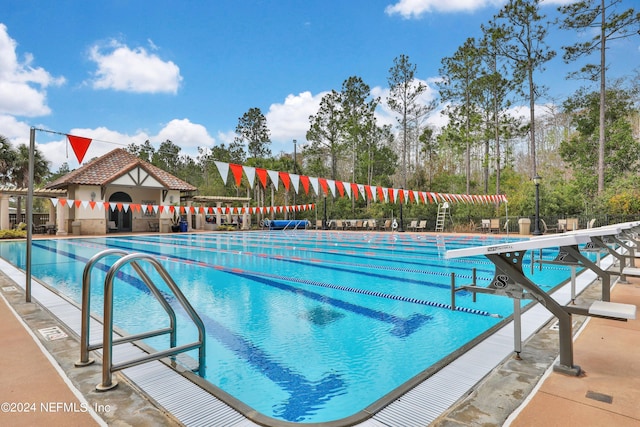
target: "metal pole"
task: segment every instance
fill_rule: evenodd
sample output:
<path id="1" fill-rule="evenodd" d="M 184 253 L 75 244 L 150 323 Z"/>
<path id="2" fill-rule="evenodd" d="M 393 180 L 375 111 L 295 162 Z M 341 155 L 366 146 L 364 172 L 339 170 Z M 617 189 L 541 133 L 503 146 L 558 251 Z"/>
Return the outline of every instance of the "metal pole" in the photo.
<path id="1" fill-rule="evenodd" d="M 404 191 L 403 189 L 399 190 L 402 192 L 402 197 L 400 198 L 400 202 L 399 221 L 399 225 L 397 230 L 398 232 L 402 232 L 406 231 L 403 229 L 403 205 Z"/>
<path id="2" fill-rule="evenodd" d="M 323 225 L 322 229 L 325 230 L 327 230 L 327 198 L 325 193 L 324 195 L 324 214 Z"/>
<path id="3" fill-rule="evenodd" d="M 543 233 L 540 231 L 539 224 L 539 220 L 540 216 L 539 211 L 539 192 L 540 178 L 537 174 L 534 178 L 535 188 L 535 219 L 534 230 L 533 235 L 540 235 Z"/>
<path id="4" fill-rule="evenodd" d="M 516 359 L 521 360 L 520 354 L 522 351 L 522 337 L 521 330 L 522 326 L 521 317 L 521 306 L 520 304 L 521 300 L 517 298 L 513 298 L 514 309 L 513 311 L 514 333 L 514 351 L 516 354 Z"/>
<path id="5" fill-rule="evenodd" d="M 451 310 L 455 311 L 456 307 L 456 299 L 455 295 L 456 291 L 455 286 L 455 272 L 451 272 L 450 277 L 451 297 Z"/>
<path id="6" fill-rule="evenodd" d="M 477 271 L 476 267 L 473 267 L 472 270 L 472 286 L 477 286 Z M 474 302 L 474 304 L 477 300 L 477 296 L 476 292 L 472 292 L 472 302 Z"/>
<path id="7" fill-rule="evenodd" d="M 29 160 L 28 169 L 28 186 L 26 212 L 27 232 L 26 255 L 26 264 L 25 271 L 26 275 L 25 290 L 25 301 L 30 304 L 31 301 L 31 284 L 32 274 L 31 270 L 32 252 L 32 240 L 33 220 L 32 213 L 33 209 L 34 175 L 34 161 L 35 139 L 35 129 L 33 126 L 30 130 Z"/>
<path id="8" fill-rule="evenodd" d="M 294 158 L 293 156 L 294 165 L 293 163 L 294 174 L 297 174 L 297 166 L 296 168 L 297 162 L 297 151 L 296 149 L 297 143 L 296 139 L 293 139 L 294 149 Z M 293 201 L 294 208 L 293 211 L 293 218 L 295 221 L 296 217 L 296 207 L 295 209 L 296 203 L 296 193 L 294 188 Z"/>

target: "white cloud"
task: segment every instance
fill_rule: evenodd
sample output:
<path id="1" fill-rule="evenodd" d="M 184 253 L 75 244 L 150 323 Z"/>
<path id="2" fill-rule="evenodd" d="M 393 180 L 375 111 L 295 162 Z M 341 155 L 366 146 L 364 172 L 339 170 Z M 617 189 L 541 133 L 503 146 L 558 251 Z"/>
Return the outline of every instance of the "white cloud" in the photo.
<path id="1" fill-rule="evenodd" d="M 295 139 L 302 144 L 306 139 L 306 134 L 309 128 L 309 116 L 317 113 L 322 97 L 328 92 L 323 92 L 313 95 L 308 90 L 297 95 L 290 94 L 286 98 L 284 103 L 271 105 L 268 112 L 265 115 L 271 133 L 272 145 L 271 150 L 274 155 L 281 151 L 288 152 L 293 152 L 293 147 L 292 139 Z"/>
<path id="2" fill-rule="evenodd" d="M 389 15 L 393 15 L 397 14 L 406 19 L 419 18 L 423 15 L 429 13 L 444 13 L 471 12 L 488 7 L 500 7 L 507 3 L 507 0 L 399 0 L 394 4 L 386 7 L 384 12 Z M 575 2 L 577 0 L 541 0 L 541 6 L 557 6 L 564 5 Z"/>
<path id="3" fill-rule="evenodd" d="M 541 0 L 541 4 L 544 6 L 558 6 L 565 5 L 576 2 L 576 0 Z"/>
<path id="4" fill-rule="evenodd" d="M 75 128 L 70 130 L 67 134 L 89 138 L 93 140 L 90 145 L 83 160 L 85 163 L 96 157 L 99 157 L 117 148 L 124 148 L 131 143 L 141 144 L 146 140 L 150 138 L 145 132 L 140 131 L 133 135 L 129 135 L 108 129 L 103 127 L 93 129 L 85 128 Z M 72 171 L 80 166 L 71 147 L 68 142 L 65 136 L 58 139 L 45 143 L 38 143 L 38 148 L 43 154 L 46 159 L 51 162 L 50 170 L 56 172 L 63 163 L 67 163 Z M 36 141 L 45 137 L 45 133 L 36 132 Z"/>
<path id="5" fill-rule="evenodd" d="M 215 139 L 210 136 L 204 126 L 192 123 L 187 119 L 174 119 L 168 123 L 155 135 L 150 135 L 147 131 L 139 130 L 131 135 L 101 127 L 93 129 L 85 128 L 79 128 L 71 129 L 68 134 L 89 138 L 93 140 L 85 156 L 84 162 L 103 155 L 117 148 L 125 148 L 130 144 L 142 144 L 148 139 L 157 150 L 160 144 L 168 139 L 181 148 L 180 154 L 197 156 L 197 147 L 210 147 L 215 143 Z M 61 164 L 66 162 L 72 170 L 80 166 L 65 137 L 52 141 L 38 144 L 38 148 L 51 163 L 51 171 L 57 171 Z M 36 141 L 46 138 L 46 133 L 37 132 Z M 3 124 L 3 117 L 0 115 L 0 128 Z M 25 129 L 17 129 L 21 132 L 25 132 Z M 28 127 L 26 133 L 28 143 Z M 16 140 L 9 138 L 15 144 Z"/>
<path id="6" fill-rule="evenodd" d="M 215 141 L 208 133 L 206 129 L 203 125 L 193 123 L 186 119 L 175 119 L 167 123 L 164 127 L 153 139 L 159 143 L 169 140 L 171 141 L 186 151 L 193 151 L 189 149 L 200 147 L 211 147 Z"/>
<path id="7" fill-rule="evenodd" d="M 15 117 L 8 115 L 0 115 L 0 135 L 6 137 L 14 147 L 21 144 L 28 144 L 30 137 L 30 126 L 26 123 L 18 121 Z"/>
<path id="8" fill-rule="evenodd" d="M 231 130 L 226 132 L 219 131 L 217 135 L 217 139 L 221 144 L 223 143 L 227 145 L 227 146 L 233 142 L 236 136 L 236 135 L 235 131 Z"/>
<path id="9" fill-rule="evenodd" d="M 371 92 L 372 96 L 380 98 L 380 103 L 375 113 L 378 125 L 391 125 L 395 128 L 398 123 L 396 119 L 397 113 L 393 112 L 387 105 L 387 98 L 390 92 L 389 88 L 382 88 L 378 86 L 372 89 Z M 418 98 L 417 102 L 424 105 L 428 105 L 432 101 L 437 98 L 438 92 L 434 88 L 434 83 L 437 78 L 431 78 L 426 80 L 416 79 L 416 81 L 426 85 L 427 89 Z M 432 124 L 433 118 L 437 113 L 430 113 L 426 123 Z"/>
<path id="10" fill-rule="evenodd" d="M 50 114 L 50 109 L 46 104 L 46 88 L 50 86 L 58 86 L 64 84 L 65 80 L 63 77 L 54 77 L 41 67 L 32 67 L 33 59 L 32 54 L 26 54 L 23 61 L 19 60 L 16 52 L 17 42 L 9 36 L 7 28 L 4 24 L 0 23 L 0 72 L 0 113 L 32 117 Z"/>
<path id="11" fill-rule="evenodd" d="M 471 12 L 489 6 L 500 6 L 506 2 L 506 0 L 445 0 L 399 0 L 398 2 L 385 8 L 385 12 L 389 15 L 393 15 L 397 14 L 406 19 L 417 18 L 421 17 L 424 13 L 441 12 Z"/>
<path id="12" fill-rule="evenodd" d="M 179 67 L 171 61 L 165 61 L 141 47 L 133 49 L 116 41 L 112 40 L 106 47 L 95 45 L 91 48 L 89 54 L 90 60 L 94 61 L 98 67 L 91 84 L 95 89 L 110 89 L 121 91 L 139 93 L 167 93 L 176 94 L 182 80 Z M 152 51 L 158 48 L 151 44 Z"/>

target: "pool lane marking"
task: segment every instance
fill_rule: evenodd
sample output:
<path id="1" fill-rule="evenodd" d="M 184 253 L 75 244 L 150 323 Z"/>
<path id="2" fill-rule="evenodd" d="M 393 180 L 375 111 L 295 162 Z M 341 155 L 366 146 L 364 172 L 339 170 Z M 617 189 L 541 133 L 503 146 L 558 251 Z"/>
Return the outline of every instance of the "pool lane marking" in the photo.
<path id="1" fill-rule="evenodd" d="M 246 244 L 248 240 L 252 246 L 273 249 L 273 247 L 263 243 L 265 239 L 258 239 L 254 238 L 248 239 L 243 238 L 248 234 L 243 235 L 241 239 L 234 234 L 233 238 L 230 234 L 224 235 L 225 239 L 221 241 L 221 234 L 199 234 L 194 238 L 195 235 L 172 235 L 168 239 L 186 241 L 190 243 L 195 241 L 199 244 L 202 242 L 219 242 L 228 247 L 234 245 L 241 245 Z M 398 259 L 386 257 L 378 257 L 379 260 L 395 263 L 411 264 L 430 267 L 432 264 L 428 263 L 407 261 L 407 258 L 412 259 L 434 261 L 441 263 L 444 261 L 441 257 L 432 257 L 436 253 L 430 254 L 428 258 L 423 255 L 419 256 L 415 256 L 415 250 L 408 253 L 396 253 L 403 250 L 401 248 L 392 255 L 404 258 Z M 320 248 L 301 246 L 306 244 L 310 245 L 314 243 L 314 240 L 306 239 L 304 241 L 300 240 L 300 245 L 294 246 L 285 245 L 277 246 L 277 249 L 285 249 L 335 254 L 348 257 L 367 258 L 359 255 L 346 255 L 343 250 L 327 246 Z M 479 244 L 487 240 L 495 241 L 496 239 L 489 236 L 483 236 L 479 238 L 476 236 L 467 236 L 466 238 L 453 237 L 447 238 L 457 243 L 452 247 L 465 247 L 469 244 L 461 244 L 460 241 L 475 241 Z M 474 258 L 456 260 L 456 263 L 460 263 L 488 265 L 492 266 L 491 262 L 487 261 L 485 257 L 479 256 Z M 374 247 L 362 245 L 351 245 L 348 247 L 358 247 L 368 249 L 377 249 L 386 251 L 390 248 L 379 246 Z M 286 236 L 280 235 L 277 239 L 277 244 L 286 243 L 290 243 Z M 566 271 L 566 268 L 558 266 L 548 266 L 548 269 L 560 271 Z M 492 280 L 494 273 L 493 269 L 489 270 L 483 269 L 477 269 L 477 271 L 483 271 L 491 274 L 491 279 L 485 280 Z M 471 279 L 471 275 L 461 275 L 460 278 L 467 279 Z M 273 235 L 263 233 L 259 236 L 274 237 Z M 522 261 L 525 265 L 530 263 L 530 260 L 526 259 Z M 274 239 L 269 239 L 270 243 L 276 243 Z M 156 236 L 160 239 L 164 240 L 164 236 Z M 521 240 L 523 239 L 509 239 L 513 241 Z M 257 233 L 251 233 L 252 238 Z M 295 236 L 300 238 L 300 233 Z M 354 240 L 358 243 L 362 240 Z M 553 249 L 548 250 L 554 253 Z"/>
<path id="2" fill-rule="evenodd" d="M 436 237 L 428 238 L 409 239 L 399 236 L 390 237 L 384 240 L 374 238 L 368 239 L 341 239 L 339 234 L 334 235 L 337 238 L 330 240 L 326 239 L 310 238 L 308 234 L 299 233 L 295 235 L 296 240 L 306 244 L 324 244 L 329 243 L 336 244 L 336 240 L 339 244 L 351 247 L 370 247 L 372 241 L 376 244 L 375 248 L 379 250 L 385 250 L 410 248 L 415 251 L 417 243 L 430 245 L 438 247 L 453 246 L 468 246 L 470 242 L 476 242 L 479 244 L 484 244 L 488 238 L 479 238 L 471 236 L 463 237 L 455 236 L 443 238 Z M 263 233 L 259 234 L 251 233 L 252 238 L 258 237 L 260 241 L 264 241 L 266 236 L 271 241 L 290 241 L 292 236 L 285 234 L 273 234 Z M 492 240 L 503 242 L 506 240 L 511 241 L 523 240 L 514 238 L 504 239 L 494 239 Z M 217 238 L 220 234 L 198 234 L 199 238 L 206 236 L 214 236 Z M 237 241 L 241 239 L 234 238 Z M 459 242 L 468 242 L 463 244 Z"/>
<path id="3" fill-rule="evenodd" d="M 259 272 L 250 271 L 235 267 L 230 267 L 193 260 L 185 257 L 172 256 L 149 250 L 139 250 L 155 256 L 160 260 L 209 268 L 226 273 L 247 278 L 298 295 L 302 294 L 311 299 L 327 303 L 369 318 L 391 324 L 394 328 L 391 333 L 402 337 L 406 333 L 414 333 L 416 328 L 408 328 L 403 325 L 409 323 L 415 326 L 421 326 L 411 319 L 416 316 L 424 317 L 424 321 L 429 320 L 431 316 L 416 314 L 411 318 L 406 319 L 380 311 L 357 305 L 324 295 L 312 292 L 275 281 L 277 280 L 317 286 L 332 289 L 348 291 L 348 287 L 319 282 L 308 281 L 304 279 L 299 279 Z M 385 294 L 365 290 L 359 293 L 384 298 L 390 298 Z M 405 302 L 420 304 L 420 300 L 407 298 Z M 438 308 L 439 303 L 425 304 Z M 393 299 L 402 301 L 404 297 L 393 297 Z M 111 245 L 111 246 L 132 250 L 123 246 Z M 75 242 L 73 243 L 83 247 L 85 245 Z"/>
<path id="4" fill-rule="evenodd" d="M 279 363 L 261 349 L 205 314 L 200 314 L 208 332 L 240 358 L 246 361 L 263 375 L 289 393 L 290 398 L 285 400 L 287 404 L 283 406 L 280 416 L 289 421 L 297 421 L 312 413 L 319 402 L 327 400 L 344 392 L 346 385 L 342 375 L 334 373 L 326 373 L 320 381 L 312 381 L 295 372 L 290 368 Z M 53 248 L 34 241 L 33 245 L 69 258 L 86 263 L 90 259 L 57 248 Z M 117 276 L 121 280 L 150 295 L 150 292 L 140 279 L 120 271 Z M 104 262 L 99 262 L 95 265 L 105 272 L 110 268 Z M 169 302 L 176 300 L 173 296 L 162 292 Z"/>
<path id="5" fill-rule="evenodd" d="M 329 253 L 343 256 L 368 259 L 371 258 L 358 255 L 345 255 L 344 251 L 337 249 L 328 249 L 324 250 L 317 248 L 311 248 L 303 246 L 279 246 L 275 249 L 284 249 L 316 252 L 324 254 Z M 451 272 L 433 272 L 424 270 L 410 269 L 406 269 L 389 266 L 374 266 L 367 264 L 363 268 L 374 268 L 417 273 L 449 276 Z M 393 254 L 405 257 L 401 259 L 385 258 L 378 257 L 379 260 L 395 263 L 411 264 L 429 267 L 434 265 L 430 263 L 414 262 L 406 261 L 407 254 Z M 485 257 L 476 257 L 467 259 L 458 259 L 454 261 L 457 263 L 492 265 Z M 222 249 L 210 247 L 189 245 L 192 247 L 196 247 L 206 250 L 214 250 L 218 252 L 241 253 L 251 253 L 251 251 L 238 250 L 232 249 Z M 158 236 L 158 239 L 148 240 L 148 235 L 147 238 L 137 237 L 128 241 L 159 242 L 166 245 L 178 245 L 175 243 L 160 242 L 160 239 L 168 240 Z M 409 256 L 412 259 L 423 259 L 429 261 L 434 261 L 440 264 L 445 261 L 441 258 L 420 256 L 415 257 Z M 172 236 L 168 238 L 171 240 L 179 240 L 189 243 L 193 242 L 192 236 Z M 475 269 L 479 272 L 489 273 L 491 278 L 479 278 L 478 280 L 492 281 L 494 273 L 494 269 Z M 205 236 L 205 242 L 213 243 L 218 241 L 210 238 L 210 235 L 199 235 L 196 243 L 200 244 Z M 273 249 L 273 247 L 254 239 L 251 244 L 254 247 L 260 247 L 269 249 Z M 240 245 L 246 242 L 235 239 L 233 244 L 228 238 L 226 242 L 222 242 L 225 246 Z M 566 267 L 556 266 L 546 266 L 548 270 L 566 271 Z M 349 264 L 343 261 L 326 260 L 325 263 L 344 263 L 348 265 L 363 266 L 362 264 Z M 472 275 L 457 275 L 458 278 L 465 279 L 471 279 Z M 524 259 L 523 264 L 528 264 L 531 260 Z M 551 248 L 549 251 L 555 254 Z M 455 269 L 458 267 L 450 267 Z"/>
<path id="6" fill-rule="evenodd" d="M 133 238 L 131 239 L 118 239 L 124 242 L 148 242 L 152 241 L 157 244 L 175 248 L 184 247 L 194 248 L 206 252 L 222 253 L 236 255 L 247 255 L 260 258 L 271 259 L 288 262 L 295 262 L 307 265 L 312 265 L 324 268 L 355 273 L 351 270 L 347 270 L 332 266 L 335 265 L 341 265 L 345 266 L 386 271 L 401 272 L 423 274 L 427 276 L 450 276 L 450 272 L 440 272 L 433 271 L 390 266 L 365 264 L 343 261 L 331 260 L 324 260 L 320 258 L 308 258 L 294 257 L 277 254 L 269 254 L 253 252 L 248 250 L 221 249 L 212 247 L 197 246 L 168 242 L 163 242 L 141 238 Z M 450 287 L 449 285 L 415 279 L 400 279 L 393 277 L 363 271 L 356 273 L 373 277 L 393 280 L 397 280 L 446 289 Z M 472 275 L 462 274 L 457 274 L 456 277 L 462 279 L 472 279 Z M 494 277 L 479 278 L 478 280 L 490 281 Z M 482 272 L 493 274 L 493 271 L 487 270 L 479 270 Z M 431 266 L 431 264 L 426 264 L 422 263 L 418 265 Z M 358 258 L 370 259 L 368 257 L 358 256 Z M 334 253 L 343 254 L 339 250 Z M 295 249 L 295 247 L 289 247 L 289 249 Z M 399 260 L 394 262 L 403 262 Z"/>
<path id="7" fill-rule="evenodd" d="M 238 251 L 226 249 L 211 248 L 199 246 L 190 246 L 190 248 L 196 248 L 204 252 L 212 252 L 229 254 L 234 255 L 245 255 L 260 258 L 305 265 L 337 271 L 368 276 L 374 278 L 381 278 L 387 280 L 399 280 L 403 282 L 432 287 L 446 289 L 450 288 L 450 284 L 443 284 L 416 279 L 400 278 L 364 271 L 355 271 L 348 269 L 334 266 L 337 265 L 367 269 L 374 269 L 386 271 L 404 272 L 438 276 L 449 276 L 450 272 L 434 272 L 422 270 L 383 266 L 379 266 L 351 263 L 343 261 L 328 261 L 320 259 L 314 259 L 304 260 L 299 257 L 287 257 L 283 255 L 272 255 L 247 251 Z M 157 242 L 158 245 L 167 247 L 176 248 L 185 247 L 185 245 L 168 242 Z M 148 241 L 143 239 L 117 239 L 123 242 L 143 242 Z M 471 279 L 472 275 L 458 275 L 457 277 L 463 279 Z M 477 280 L 485 281 L 489 282 L 493 278 L 484 278 L 482 277 Z"/>
<path id="8" fill-rule="evenodd" d="M 295 249 L 308 250 L 325 253 L 326 252 L 344 254 L 344 251 L 354 247 L 376 251 L 383 251 L 387 252 L 393 249 L 393 255 L 400 257 L 405 257 L 401 261 L 406 262 L 406 255 L 415 260 L 424 259 L 424 256 L 415 256 L 416 249 L 407 252 L 411 253 L 398 253 L 406 251 L 404 247 L 394 247 L 374 245 L 354 244 L 350 242 L 342 242 L 338 248 L 335 246 L 328 246 L 324 243 L 324 248 L 308 247 L 318 242 L 312 241 L 308 240 L 299 240 L 300 244 L 306 246 L 295 246 Z M 220 241 L 214 236 L 203 234 L 199 234 L 198 240 Z M 254 246 L 259 246 L 269 248 L 273 247 L 263 243 L 265 239 L 259 239 L 253 238 L 250 242 L 256 242 Z M 227 244 L 242 244 L 246 242 L 246 239 L 226 239 Z M 290 243 L 291 239 L 279 238 L 276 240 L 269 239 L 269 243 Z M 474 263 L 493 265 L 484 258 L 480 258 Z M 189 236 L 178 235 L 172 236 L 171 239 L 179 239 L 188 240 Z M 393 262 L 399 261 L 388 257 L 383 259 Z M 458 247 L 463 247 L 463 245 L 451 245 Z M 278 246 L 288 248 L 294 246 Z M 436 260 L 442 260 L 439 256 Z M 420 262 L 415 264 L 422 265 Z"/>
<path id="9" fill-rule="evenodd" d="M 456 306 L 453 310 L 450 304 L 427 300 L 356 288 L 323 282 L 278 275 L 262 272 L 258 272 L 232 267 L 228 267 L 217 264 L 212 264 L 201 261 L 192 260 L 191 258 L 163 254 L 159 252 L 145 250 L 142 251 L 158 256 L 159 259 L 211 268 L 221 271 L 233 274 L 256 278 L 264 277 L 270 279 L 304 284 L 365 295 L 439 308 L 457 311 L 470 314 L 492 317 L 502 317 L 484 310 L 475 309 L 461 306 Z M 391 323 L 395 325 L 404 320 L 399 320 L 393 316 L 383 312 L 375 311 L 373 313 L 381 313 L 385 316 L 392 316 Z M 380 314 L 368 315 L 368 316 L 376 319 L 380 319 Z M 134 250 L 133 249 L 122 246 L 118 246 L 122 249 Z M 161 243 L 162 246 L 173 246 L 173 245 L 165 243 Z M 280 260 L 289 261 L 283 257 Z M 293 288 L 295 293 L 298 288 Z"/>

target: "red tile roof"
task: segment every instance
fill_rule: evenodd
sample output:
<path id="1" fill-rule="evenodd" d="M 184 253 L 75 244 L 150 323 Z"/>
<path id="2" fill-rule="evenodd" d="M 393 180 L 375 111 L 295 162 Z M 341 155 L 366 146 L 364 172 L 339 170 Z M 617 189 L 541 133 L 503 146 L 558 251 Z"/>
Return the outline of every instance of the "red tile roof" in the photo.
<path id="1" fill-rule="evenodd" d="M 46 185 L 45 188 L 50 189 L 65 189 L 70 185 L 74 184 L 89 185 L 107 185 L 118 178 L 136 167 L 142 168 L 168 189 L 184 191 L 195 191 L 197 188 L 186 182 L 151 164 L 143 160 L 121 148 L 118 148 L 86 164 L 64 176 Z"/>

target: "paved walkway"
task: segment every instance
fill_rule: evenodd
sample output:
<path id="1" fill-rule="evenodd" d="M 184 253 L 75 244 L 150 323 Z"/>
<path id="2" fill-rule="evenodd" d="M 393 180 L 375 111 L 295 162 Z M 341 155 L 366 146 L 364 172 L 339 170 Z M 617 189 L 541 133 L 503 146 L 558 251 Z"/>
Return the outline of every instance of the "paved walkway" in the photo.
<path id="1" fill-rule="evenodd" d="M 578 364 L 585 373 L 580 377 L 571 377 L 550 371 L 533 396 L 511 424 L 512 427 L 521 427 L 539 425 L 547 427 L 558 426 L 599 426 L 636 427 L 640 426 L 640 358 L 638 354 L 640 347 L 640 319 L 622 322 L 591 317 L 586 326 L 574 341 L 574 363 Z M 613 288 L 611 301 L 637 305 L 640 315 L 640 280 L 636 278 L 629 278 L 629 284 L 618 284 Z"/>
<path id="2" fill-rule="evenodd" d="M 45 351 L 40 342 L 9 305 L 4 297 L 0 297 L 0 335 L 2 342 L 0 354 L 0 425 L 7 426 L 88 426 L 107 425 L 99 418 L 94 418 L 89 404 L 63 374 L 55 361 Z"/>

